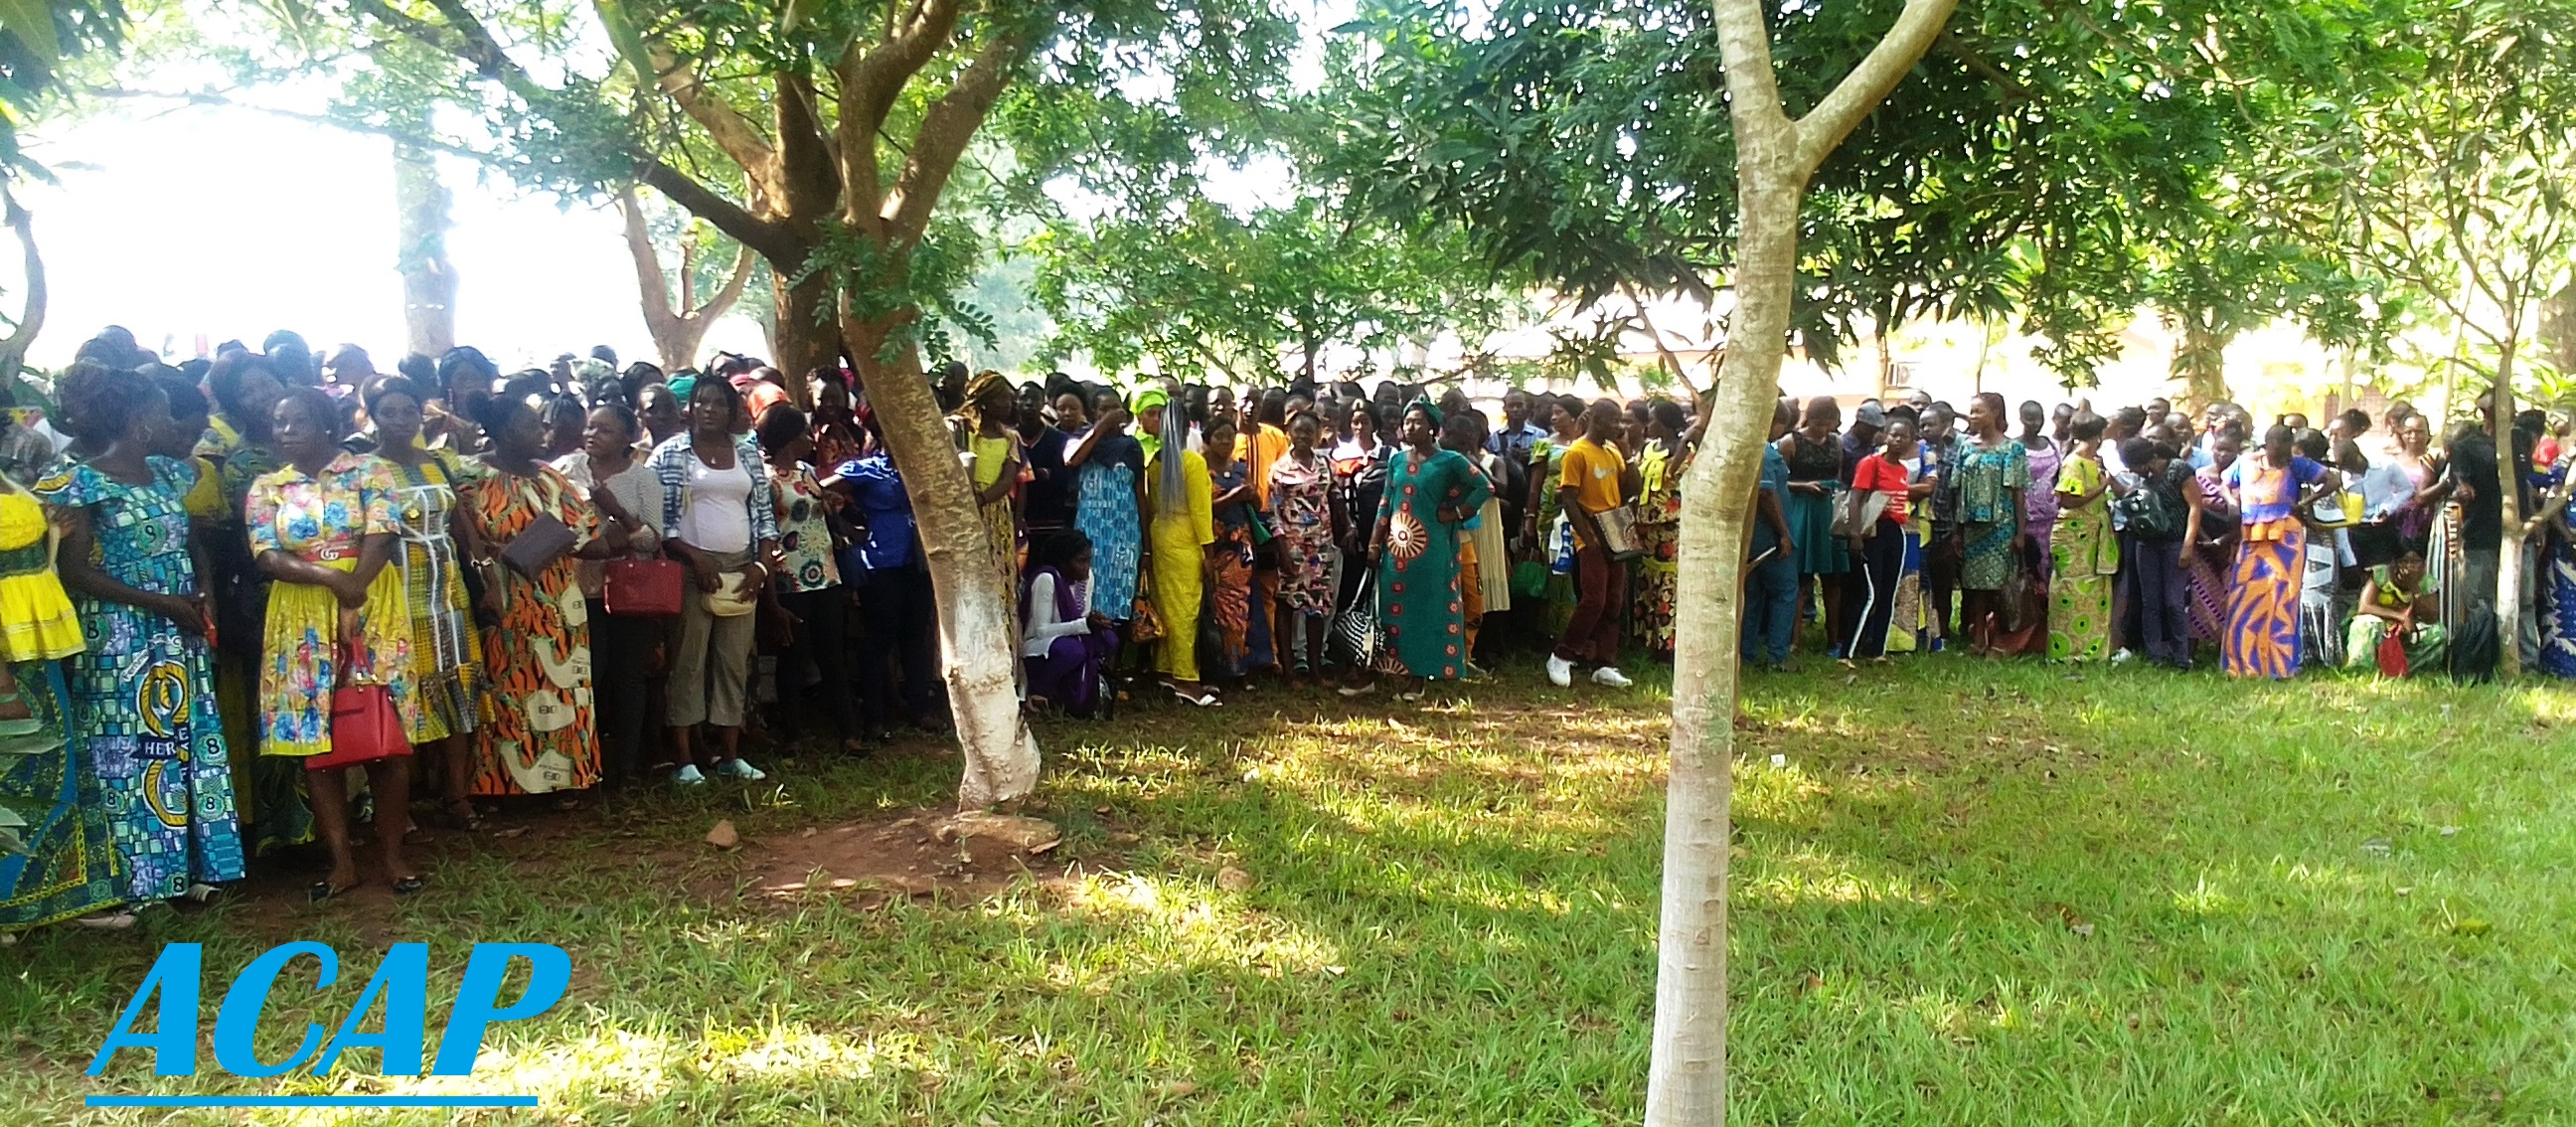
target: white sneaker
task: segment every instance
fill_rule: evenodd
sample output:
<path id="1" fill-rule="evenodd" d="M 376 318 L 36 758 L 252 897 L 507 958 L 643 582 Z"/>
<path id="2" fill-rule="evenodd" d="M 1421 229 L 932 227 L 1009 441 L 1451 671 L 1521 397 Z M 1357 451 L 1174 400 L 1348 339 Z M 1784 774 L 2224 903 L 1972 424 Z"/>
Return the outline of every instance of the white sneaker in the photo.
<path id="1" fill-rule="evenodd" d="M 1615 688 L 1629 688 L 1634 683 L 1614 667 L 1604 666 L 1593 671 L 1591 679 L 1594 683 Z"/>
<path id="2" fill-rule="evenodd" d="M 708 780 L 695 764 L 688 764 L 681 767 L 671 775 L 671 781 L 675 786 L 686 787 L 707 785 Z"/>
<path id="3" fill-rule="evenodd" d="M 2135 653 L 2126 647 L 2113 653 L 2109 660 L 2111 664 L 2125 664 L 2135 659 Z"/>
<path id="4" fill-rule="evenodd" d="M 746 781 L 760 781 L 767 777 L 765 773 L 740 758 L 734 758 L 726 761 L 717 767 L 718 774 L 731 779 Z"/>
<path id="5" fill-rule="evenodd" d="M 1547 675 L 1551 683 L 1559 687 L 1572 687 L 1572 664 L 1551 654 L 1547 659 L 1546 666 Z"/>

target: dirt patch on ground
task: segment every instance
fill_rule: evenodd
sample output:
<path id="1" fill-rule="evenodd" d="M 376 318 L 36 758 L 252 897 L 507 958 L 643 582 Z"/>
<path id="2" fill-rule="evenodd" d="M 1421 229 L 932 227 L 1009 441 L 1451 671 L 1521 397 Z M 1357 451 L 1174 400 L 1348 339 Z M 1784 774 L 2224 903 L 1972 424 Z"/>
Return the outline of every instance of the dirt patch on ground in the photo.
<path id="1" fill-rule="evenodd" d="M 856 907 L 875 907 L 894 897 L 935 897 L 974 900 L 992 896 L 1022 877 L 1045 884 L 1065 878 L 1067 866 L 1054 858 L 1052 849 L 1033 856 L 1003 842 L 977 836 L 944 842 L 937 830 L 946 821 L 943 814 L 919 812 L 903 816 L 805 828 L 782 835 L 747 836 L 739 849 L 722 854 L 733 863 L 699 875 L 691 889 L 712 900 L 794 902 L 819 896 L 851 898 Z"/>

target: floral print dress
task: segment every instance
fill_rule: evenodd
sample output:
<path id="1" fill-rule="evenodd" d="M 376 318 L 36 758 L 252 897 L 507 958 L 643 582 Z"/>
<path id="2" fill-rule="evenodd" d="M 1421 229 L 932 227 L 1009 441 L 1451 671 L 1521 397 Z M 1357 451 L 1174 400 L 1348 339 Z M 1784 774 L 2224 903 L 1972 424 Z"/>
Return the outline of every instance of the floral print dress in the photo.
<path id="1" fill-rule="evenodd" d="M 338 598 L 323 586 L 279 581 L 269 587 L 259 681 L 261 754 L 302 758 L 331 752 L 331 692 L 341 682 L 385 685 L 398 711 L 412 709 L 410 620 L 399 573 L 389 565 L 377 573 L 357 617 L 357 636 L 343 639 Z M 343 453 L 313 476 L 289 465 L 255 479 L 249 489 L 245 514 L 253 558 L 272 550 L 338 570 L 354 571 L 366 536 L 398 533 L 395 478 L 382 458 Z"/>

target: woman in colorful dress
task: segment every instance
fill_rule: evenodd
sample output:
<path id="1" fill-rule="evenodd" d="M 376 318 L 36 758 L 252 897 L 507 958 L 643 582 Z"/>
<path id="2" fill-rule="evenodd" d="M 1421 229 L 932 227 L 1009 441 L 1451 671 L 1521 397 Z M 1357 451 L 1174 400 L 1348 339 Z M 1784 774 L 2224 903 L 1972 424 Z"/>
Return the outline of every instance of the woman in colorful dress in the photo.
<path id="1" fill-rule="evenodd" d="M 1632 596 L 1631 625 L 1641 643 L 1653 654 L 1669 657 L 1673 649 L 1676 565 L 1681 504 L 1679 486 L 1689 467 L 1692 442 L 1685 433 L 1691 426 L 1687 412 L 1677 403 L 1659 399 L 1649 405 L 1644 447 L 1638 464 L 1643 484 L 1635 530 L 1643 553 L 1638 562 L 1637 584 Z"/>
<path id="2" fill-rule="evenodd" d="M 1236 424 L 1229 414 L 1211 417 L 1202 429 L 1204 459 L 1209 470 L 1212 520 L 1217 539 L 1208 551 L 1213 564 L 1209 585 L 1209 606 L 1219 647 L 1217 676 L 1239 680 L 1275 663 L 1265 609 L 1256 605 L 1254 578 L 1258 500 L 1249 465 L 1237 459 Z"/>
<path id="3" fill-rule="evenodd" d="M 395 480 L 395 512 L 401 545 L 390 565 L 402 580 L 411 621 L 413 706 L 405 711 L 406 730 L 416 752 L 430 752 L 437 760 L 445 811 L 460 829 L 477 829 L 481 820 L 471 798 L 477 766 L 473 734 L 478 725 L 484 668 L 480 641 L 468 599 L 455 531 L 459 525 L 457 487 L 476 470 L 451 450 L 429 450 L 417 442 L 423 421 L 424 394 L 408 379 L 399 375 L 380 378 L 364 391 L 365 406 L 377 434 L 376 455 L 387 463 Z"/>
<path id="4" fill-rule="evenodd" d="M 1317 446 L 1322 432 L 1321 418 L 1311 411 L 1301 412 L 1288 422 L 1289 448 L 1270 469 L 1271 526 L 1281 546 L 1279 621 L 1298 625 L 1286 634 L 1293 639 L 1302 631 L 1304 649 L 1294 655 L 1290 679 L 1292 686 L 1302 687 L 1307 676 L 1324 676 L 1326 643 L 1339 580 L 1339 543 L 1345 535 L 1344 517 L 1335 503 L 1332 467 Z"/>
<path id="5" fill-rule="evenodd" d="M 2022 494 L 2031 484 L 2027 450 L 2004 430 L 2003 397 L 1990 391 L 1974 398 L 1965 422 L 1965 437 L 1956 447 L 1955 463 L 1947 468 L 1955 482 L 1962 561 L 1960 578 L 1962 629 L 1970 637 L 1970 652 L 1985 655 L 2003 630 L 2002 592 L 2013 572 L 2022 567 L 2028 548 Z"/>
<path id="6" fill-rule="evenodd" d="M 332 697 L 340 684 L 384 686 L 398 714 L 410 700 L 410 620 L 399 575 L 385 565 L 400 546 L 394 480 L 387 462 L 340 449 L 337 410 L 319 389 L 299 388 L 279 400 L 273 415 L 274 445 L 287 465 L 252 482 L 246 506 L 249 540 L 260 569 L 271 579 L 259 688 L 261 755 L 303 761 L 333 753 Z M 378 758 L 363 764 L 373 801 L 383 871 L 398 896 L 416 893 L 427 883 L 408 864 L 401 849 L 408 821 L 409 765 L 406 754 Z M 329 876 L 307 889 L 315 902 L 343 893 L 360 882 L 347 827 L 348 795 L 342 768 L 305 771 L 313 818 L 333 861 Z"/>
<path id="7" fill-rule="evenodd" d="M 1346 676 L 1336 691 L 1349 696 L 1369 690 L 1382 636 L 1377 626 L 1374 567 L 1367 565 L 1369 540 L 1395 450 L 1384 438 L 1377 405 L 1364 401 L 1356 404 L 1347 422 L 1349 435 L 1333 449 L 1332 462 L 1337 504 L 1345 516 L 1344 536 L 1339 545 L 1345 564 L 1335 600 L 1339 609 L 1334 634 L 1345 650 Z"/>
<path id="8" fill-rule="evenodd" d="M 119 906 L 133 884 L 121 855 L 127 834 L 97 773 L 94 754 L 76 732 L 60 659 L 84 650 L 80 621 L 54 570 L 57 546 L 42 503 L 16 482 L 0 476 L 0 807 L 18 813 L 20 823 L 0 833 L 0 935 L 68 919 L 105 930 L 129 928 L 137 917 Z M 219 754 L 212 763 L 217 772 L 224 766 Z"/>
<path id="9" fill-rule="evenodd" d="M 470 540 L 495 564 L 482 567 L 484 607 L 495 625 L 486 629 L 483 646 L 495 707 L 479 729 L 473 792 L 478 796 L 557 794 L 591 788 L 600 780 L 600 759 L 595 734 L 588 613 L 580 588 L 578 558 L 605 559 L 626 549 L 625 536 L 612 525 L 604 537 L 596 510 L 562 474 L 544 461 L 548 433 L 538 414 L 517 397 L 499 396 L 477 402 L 474 418 L 491 445 L 480 458 L 482 470 L 459 485 L 459 498 Z M 533 577 L 499 561 L 510 543 L 543 517 L 558 521 L 573 533 L 572 549 L 545 561 Z M 565 793 L 557 808 L 569 808 L 575 800 Z"/>
<path id="10" fill-rule="evenodd" d="M 802 672 L 810 662 L 819 675 L 822 694 L 843 752 L 862 754 L 855 697 L 845 664 L 847 615 L 850 594 L 839 571 L 826 497 L 806 459 L 814 453 L 805 416 L 789 404 L 773 404 L 759 419 L 756 432 L 767 463 L 783 566 L 772 580 L 766 612 L 784 615 L 789 643 L 776 662 L 782 728 L 793 736 L 805 735 Z"/>
<path id="11" fill-rule="evenodd" d="M 148 453 L 158 433 L 169 424 L 166 398 L 155 385 L 137 374 L 115 372 L 64 387 L 67 413 L 98 455 L 66 465 L 37 487 L 63 536 L 58 562 L 64 585 L 76 592 L 88 648 L 65 662 L 71 697 L 71 736 L 98 781 L 124 868 L 123 900 L 137 907 L 184 897 L 203 901 L 220 885 L 243 877 L 245 861 L 236 814 L 231 766 L 214 697 L 211 653 L 206 644 L 212 608 L 199 588 L 184 504 L 195 481 L 195 466 Z"/>
<path id="12" fill-rule="evenodd" d="M 2352 669 L 2380 669 L 2376 651 L 2392 631 L 2400 636 L 2408 675 L 2442 670 L 2447 652 L 2447 635 L 2437 619 L 2439 596 L 2427 589 L 2425 559 L 2419 550 L 2403 548 L 2397 563 L 2372 567 L 2354 615 L 2347 628 L 2345 667 Z"/>
<path id="13" fill-rule="evenodd" d="M 2120 565 L 2119 543 L 2109 523 L 2108 474 L 2099 452 L 2107 421 L 2087 409 L 2078 413 L 2071 422 L 2071 443 L 2056 471 L 2056 510 L 2052 535 L 2048 655 L 2052 660 L 2085 662 L 2104 659 L 2107 652 L 2111 611 L 2111 588 Z"/>
<path id="14" fill-rule="evenodd" d="M 1018 539 L 1015 507 L 1025 464 L 1019 437 L 1011 425 L 1017 418 L 1017 397 L 1008 381 L 997 372 L 988 370 L 978 375 L 968 389 L 968 407 L 962 416 L 966 425 L 964 443 L 979 510 L 994 556 L 994 568 L 1005 592 L 1016 588 Z"/>
<path id="15" fill-rule="evenodd" d="M 2227 630 L 2223 640 L 2223 658 L 2229 676 L 2284 679 L 2297 675 L 2301 661 L 2300 593 L 2304 577 L 2307 530 L 2299 515 L 2317 493 L 2334 487 L 2336 473 L 2293 450 L 2294 431 L 2277 424 L 2266 431 L 2264 449 L 2259 456 L 2238 458 L 2226 473 L 2223 483 L 2240 514 L 2240 539 L 2233 571 Z"/>
<path id="16" fill-rule="evenodd" d="M 1378 563 L 1377 592 L 1380 625 L 1385 637 L 1379 671 L 1410 676 L 1414 683 L 1397 694 L 1398 701 L 1418 701 L 1425 695 L 1427 682 L 1460 680 L 1467 668 L 1463 595 L 1459 547 L 1462 525 L 1479 511 L 1490 489 L 1482 475 L 1460 455 L 1438 447 L 1443 418 L 1432 402 L 1420 399 L 1405 410 L 1402 428 L 1405 444 L 1393 459 L 1385 492 L 1373 525 L 1370 553 Z"/>
<path id="17" fill-rule="evenodd" d="M 1851 571 L 1850 547 L 1832 536 L 1833 511 L 1837 496 L 1843 489 L 1839 405 L 1830 397 L 1819 396 L 1809 401 L 1797 427 L 1775 445 L 1790 467 L 1788 520 L 1794 545 L 1793 555 L 1801 574 L 1799 605 L 1802 613 L 1814 604 L 1821 589 L 1828 636 L 1837 647 L 1848 638 L 1845 576 Z"/>
<path id="18" fill-rule="evenodd" d="M 1584 402 L 1571 396 L 1551 396 L 1548 417 L 1551 434 L 1534 443 L 1531 455 L 1530 496 L 1524 520 L 1525 541 L 1550 570 L 1545 588 L 1546 602 L 1545 635 L 1551 638 L 1563 635 L 1578 602 L 1573 573 L 1574 543 L 1570 520 L 1562 513 L 1557 487 L 1565 454 L 1583 435 Z M 1355 516 L 1375 512 L 1377 505 L 1355 510 Z M 1386 444 L 1391 462 L 1395 446 Z M 1401 429 L 1399 417 L 1389 429 Z"/>
<path id="19" fill-rule="evenodd" d="M 1153 514 L 1149 534 L 1152 604 L 1162 625 L 1157 664 L 1164 684 L 1183 702 L 1202 707 L 1217 706 L 1219 698 L 1202 684 L 1195 652 L 1204 591 L 1215 566 L 1214 549 L 1216 542 L 1209 475 L 1204 457 L 1188 449 L 1186 423 L 1179 412 L 1169 409 L 1168 392 L 1159 386 L 1138 390 L 1133 404 L 1141 427 L 1158 437 L 1148 452 L 1148 510 Z"/>
<path id="20" fill-rule="evenodd" d="M 2032 542 L 2034 555 L 2044 575 L 2053 567 L 2052 534 L 2059 517 L 2060 495 L 2056 485 L 2065 454 L 2046 429 L 2049 421 L 2046 409 L 2036 400 L 2023 402 L 2018 409 L 2021 431 L 2016 440 L 2024 447 L 2030 467 L 2030 485 L 2025 491 L 2025 528 Z"/>
<path id="21" fill-rule="evenodd" d="M 2221 645 L 2227 633 L 2227 617 L 2231 599 L 2231 574 L 2241 527 L 2239 510 L 2224 484 L 2224 476 L 2241 456 L 2243 436 L 2231 427 L 2213 434 L 2207 449 L 2212 463 L 2196 472 L 2190 486 L 2199 493 L 2204 520 L 2198 542 L 2184 544 L 2182 556 L 2185 569 L 2185 592 L 2190 646 Z"/>
<path id="22" fill-rule="evenodd" d="M 1130 418 L 1115 392 L 1103 392 L 1093 401 L 1094 421 L 1067 452 L 1066 462 L 1075 474 L 1076 504 L 1073 527 L 1084 534 L 1093 552 L 1087 609 L 1122 624 L 1134 617 L 1144 545 L 1145 459 L 1142 445 L 1126 431 Z"/>

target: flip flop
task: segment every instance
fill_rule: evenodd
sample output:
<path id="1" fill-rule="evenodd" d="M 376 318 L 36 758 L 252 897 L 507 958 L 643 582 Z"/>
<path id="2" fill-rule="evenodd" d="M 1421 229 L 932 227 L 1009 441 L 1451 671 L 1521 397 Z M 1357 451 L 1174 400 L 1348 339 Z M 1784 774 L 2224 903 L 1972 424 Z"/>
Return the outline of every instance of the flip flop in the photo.
<path id="1" fill-rule="evenodd" d="M 313 882 L 307 889 L 308 903 L 316 905 L 349 891 L 356 886 L 334 886 L 327 880 Z"/>
<path id="2" fill-rule="evenodd" d="M 1198 707 L 1206 708 L 1218 706 L 1221 702 L 1214 692 L 1202 689 L 1199 695 L 1195 697 L 1174 686 L 1172 693 L 1177 700 Z"/>
<path id="3" fill-rule="evenodd" d="M 413 875 L 396 880 L 392 886 L 392 893 L 397 897 L 409 897 L 422 891 L 428 886 L 425 877 Z"/>

